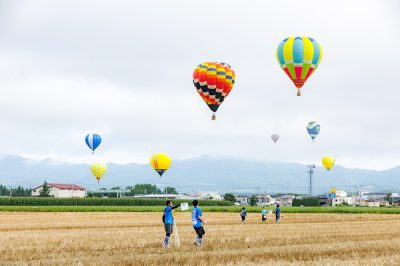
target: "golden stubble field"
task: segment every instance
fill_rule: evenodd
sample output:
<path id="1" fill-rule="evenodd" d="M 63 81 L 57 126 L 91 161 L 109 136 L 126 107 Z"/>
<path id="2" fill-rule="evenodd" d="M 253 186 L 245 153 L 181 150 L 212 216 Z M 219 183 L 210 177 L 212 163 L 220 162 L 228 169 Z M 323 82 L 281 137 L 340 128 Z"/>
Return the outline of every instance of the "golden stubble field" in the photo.
<path id="1" fill-rule="evenodd" d="M 276 265 L 322 265 L 400 265 L 400 215 L 352 214 L 284 214 L 281 225 L 273 223 L 272 218 L 265 224 L 261 223 L 260 214 L 250 214 L 245 224 L 241 224 L 239 215 L 234 213 L 203 213 L 208 221 L 206 227 L 205 246 L 201 248 L 195 247 L 192 243 L 195 235 L 190 222 L 190 213 L 177 213 L 176 218 L 181 244 L 180 248 L 173 246 L 169 249 L 164 249 L 161 244 L 164 236 L 160 213 L 30 213 L 0 212 L 0 265 L 261 265 L 265 264 Z"/>

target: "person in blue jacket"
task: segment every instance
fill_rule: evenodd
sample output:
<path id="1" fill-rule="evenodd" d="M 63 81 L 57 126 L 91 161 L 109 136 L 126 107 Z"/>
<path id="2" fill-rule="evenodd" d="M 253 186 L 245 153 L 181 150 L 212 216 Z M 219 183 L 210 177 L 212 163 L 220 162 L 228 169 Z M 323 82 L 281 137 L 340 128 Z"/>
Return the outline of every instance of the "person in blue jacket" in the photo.
<path id="1" fill-rule="evenodd" d="M 280 205 L 277 205 L 275 211 L 274 211 L 276 218 L 276 223 L 279 223 L 280 222 L 280 218 L 281 214 Z"/>
<path id="2" fill-rule="evenodd" d="M 199 203 L 198 200 L 193 200 L 192 205 L 193 203 L 192 216 L 192 223 L 193 227 L 197 234 L 195 238 L 194 244 L 198 246 L 203 246 L 203 237 L 205 233 L 204 227 L 203 226 L 206 221 L 202 216 L 202 212 L 200 208 L 198 207 Z"/>
<path id="3" fill-rule="evenodd" d="M 163 242 L 163 247 L 169 248 L 169 243 L 170 237 L 173 232 L 173 228 L 174 220 L 172 212 L 172 210 L 177 208 L 181 205 L 173 206 L 173 202 L 169 200 L 166 201 L 166 206 L 164 210 L 163 219 L 164 226 L 166 234 L 166 236 Z"/>

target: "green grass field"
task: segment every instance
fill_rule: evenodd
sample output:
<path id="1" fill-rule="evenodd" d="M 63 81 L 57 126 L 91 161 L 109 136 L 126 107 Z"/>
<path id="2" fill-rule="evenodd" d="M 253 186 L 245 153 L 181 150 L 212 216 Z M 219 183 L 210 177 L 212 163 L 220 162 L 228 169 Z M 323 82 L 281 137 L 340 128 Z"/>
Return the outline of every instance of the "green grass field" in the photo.
<path id="1" fill-rule="evenodd" d="M 0 211 L 32 212 L 160 212 L 164 210 L 164 206 L 36 206 L 0 206 Z M 281 207 L 282 213 L 365 213 L 388 214 L 400 214 L 400 207 L 330 207 Z M 235 212 L 239 213 L 241 208 L 240 206 L 201 206 L 202 210 L 206 212 Z M 249 213 L 257 213 L 261 211 L 261 207 L 252 207 L 248 206 L 246 208 Z M 273 207 L 267 207 L 268 210 L 273 210 Z"/>

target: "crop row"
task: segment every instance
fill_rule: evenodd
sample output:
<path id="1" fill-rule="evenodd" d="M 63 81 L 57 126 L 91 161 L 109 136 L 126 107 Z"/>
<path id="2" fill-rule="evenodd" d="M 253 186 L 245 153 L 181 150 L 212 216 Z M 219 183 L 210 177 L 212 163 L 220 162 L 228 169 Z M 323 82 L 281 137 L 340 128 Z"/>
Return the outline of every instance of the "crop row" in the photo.
<path id="1" fill-rule="evenodd" d="M 12 197 L 8 198 L 0 198 L 0 206 L 161 206 L 165 205 L 165 199 L 152 199 L 130 198 L 72 198 L 32 197 Z M 228 206 L 233 204 L 228 201 L 204 200 L 200 200 L 200 206 Z M 187 202 L 191 203 L 191 200 L 173 200 L 175 205 L 182 202 Z"/>

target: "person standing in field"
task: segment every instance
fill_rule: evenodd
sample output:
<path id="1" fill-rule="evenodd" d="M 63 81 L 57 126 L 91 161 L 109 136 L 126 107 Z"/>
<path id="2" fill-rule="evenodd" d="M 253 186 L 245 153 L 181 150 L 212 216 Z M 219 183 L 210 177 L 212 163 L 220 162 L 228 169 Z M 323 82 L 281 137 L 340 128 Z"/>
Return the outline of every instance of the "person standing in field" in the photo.
<path id="1" fill-rule="evenodd" d="M 276 207 L 275 211 L 274 211 L 276 218 L 276 223 L 279 223 L 280 221 L 281 209 L 280 211 L 280 206 L 279 203 Z"/>
<path id="2" fill-rule="evenodd" d="M 166 235 L 164 240 L 163 243 L 163 247 L 169 248 L 169 243 L 170 237 L 173 232 L 174 219 L 173 217 L 172 210 L 177 208 L 181 205 L 173 206 L 173 202 L 169 200 L 166 201 L 166 206 L 164 210 L 164 213 L 162 218 L 164 225 Z"/>
<path id="3" fill-rule="evenodd" d="M 267 220 L 267 209 L 266 211 L 265 207 L 263 207 L 261 212 L 262 218 L 262 222 L 266 222 Z"/>
<path id="4" fill-rule="evenodd" d="M 202 216 L 202 212 L 200 208 L 198 207 L 199 203 L 198 200 L 193 200 L 192 205 L 193 203 L 192 216 L 192 223 L 193 227 L 197 234 L 194 241 L 194 244 L 198 246 L 203 246 L 203 241 L 204 241 L 203 237 L 205 233 L 204 227 L 203 226 L 206 222 L 206 221 Z"/>
<path id="5" fill-rule="evenodd" d="M 245 208 L 246 207 L 243 207 L 240 213 L 240 215 L 243 223 L 244 221 L 245 223 L 246 215 L 247 217 L 247 212 Z"/>

